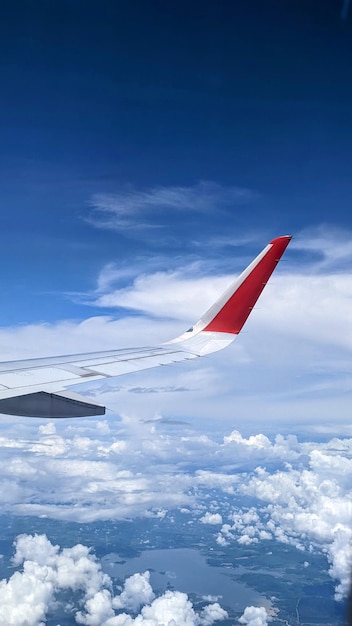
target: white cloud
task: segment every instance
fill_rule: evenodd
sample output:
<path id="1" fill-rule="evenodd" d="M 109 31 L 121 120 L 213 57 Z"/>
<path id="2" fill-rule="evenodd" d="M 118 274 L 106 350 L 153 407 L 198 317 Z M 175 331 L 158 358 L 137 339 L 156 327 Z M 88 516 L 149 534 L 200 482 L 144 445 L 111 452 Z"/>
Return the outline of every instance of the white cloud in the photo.
<path id="1" fill-rule="evenodd" d="M 115 609 L 126 609 L 135 612 L 141 605 L 150 603 L 154 598 L 154 593 L 149 581 L 150 581 L 150 574 L 148 570 L 142 574 L 137 573 L 127 579 L 125 583 L 123 592 L 118 596 L 114 598 L 113 605 Z"/>
<path id="2" fill-rule="evenodd" d="M 46 424 L 44 424 L 39 427 L 38 432 L 42 435 L 55 435 L 56 433 L 56 428 L 54 423 L 53 422 L 49 422 Z"/>
<path id="3" fill-rule="evenodd" d="M 95 558 L 85 546 L 78 544 L 72 548 L 60 550 L 59 546 L 53 546 L 45 535 L 21 535 L 16 539 L 15 546 L 16 550 L 13 561 L 16 566 L 22 565 L 22 571 L 15 572 L 8 581 L 4 580 L 0 581 L 0 623 L 14 626 L 38 626 L 43 623 L 47 612 L 59 590 L 69 589 L 73 592 L 82 591 L 87 600 L 94 597 L 97 592 L 103 587 L 111 584 L 109 577 L 102 572 L 100 565 Z"/>
<path id="4" fill-rule="evenodd" d="M 218 210 L 222 207 L 247 202 L 255 197 L 253 193 L 246 189 L 232 186 L 226 187 L 210 181 L 201 181 L 195 185 L 187 187 L 166 187 L 158 186 L 143 190 L 137 190 L 132 188 L 112 194 L 97 194 L 91 199 L 92 211 L 87 220 L 95 227 L 119 230 L 139 229 L 158 225 L 162 211 L 183 211 L 200 213 Z"/>
<path id="5" fill-rule="evenodd" d="M 149 571 L 142 574 L 137 573 L 126 579 L 122 593 L 114 597 L 111 578 L 102 571 L 100 564 L 87 547 L 78 544 L 70 548 L 61 549 L 58 545 L 54 546 L 45 535 L 22 535 L 16 538 L 15 547 L 14 565 L 23 569 L 15 572 L 9 579 L 0 581 L 0 622 L 9 626 L 43 626 L 49 609 L 53 611 L 60 606 L 60 594 L 66 590 L 71 590 L 72 598 L 69 609 L 78 624 L 89 626 L 143 625 L 156 626 L 160 624 L 180 626 L 211 626 L 214 622 L 227 618 L 227 612 L 217 603 L 205 606 L 200 615 L 196 613 L 187 595 L 177 591 L 168 591 L 156 598 L 149 582 Z M 143 605 L 141 613 L 134 618 L 127 613 L 115 613 L 122 609 L 135 613 Z"/>
<path id="6" fill-rule="evenodd" d="M 228 617 L 227 612 L 217 603 L 204 607 L 200 615 L 196 613 L 187 595 L 178 591 L 168 591 L 161 596 L 153 600 L 151 604 L 143 607 L 140 614 L 135 618 L 123 613 L 107 621 L 103 626 L 160 626 L 160 624 L 167 626 L 210 626 L 216 621 L 220 621 Z"/>
<path id="7" fill-rule="evenodd" d="M 331 566 L 329 572 L 336 581 L 336 600 L 340 599 L 348 594 L 352 559 L 351 541 L 352 537 L 352 496 L 351 487 L 347 479 L 350 460 L 336 453 L 329 455 L 313 448 L 309 454 L 309 468 L 294 470 L 290 464 L 285 470 L 270 473 L 259 467 L 240 487 L 239 491 L 267 503 L 266 507 L 253 507 L 247 511 L 240 509 L 234 512 L 232 516 L 233 524 L 223 526 L 217 540 L 220 545 L 233 540 L 245 545 L 274 537 L 278 541 L 291 544 L 301 550 L 307 549 L 311 546 L 317 547 L 326 553 Z M 326 470 L 331 467 L 331 474 Z"/>
<path id="8" fill-rule="evenodd" d="M 179 626 L 193 626 L 197 621 L 197 617 L 190 601 L 185 593 L 169 591 L 167 591 L 160 597 L 155 599 L 151 605 L 143 608 L 141 613 L 142 619 L 137 617 L 136 623 L 140 623 L 147 622 L 148 626 L 173 623 Z"/>
<path id="9" fill-rule="evenodd" d="M 218 513 L 213 513 L 207 512 L 205 515 L 200 518 L 200 522 L 204 524 L 208 524 L 213 525 L 222 524 L 222 516 Z"/>
<path id="10" fill-rule="evenodd" d="M 272 332 L 273 327 L 278 332 L 288 334 L 293 337 L 298 337 L 317 344 L 342 348 L 352 349 L 350 335 L 347 331 L 348 316 L 350 312 L 350 302 L 352 294 L 352 273 L 346 272 L 324 273 L 307 272 L 307 274 L 295 273 L 288 275 L 277 274 L 272 282 L 271 287 L 264 292 L 261 301 L 260 312 L 257 316 L 258 323 L 265 326 Z"/>
<path id="11" fill-rule="evenodd" d="M 115 614 L 112 608 L 111 594 L 106 588 L 95 593 L 93 597 L 86 600 L 85 605 L 85 612 L 78 611 L 76 615 L 76 622 L 80 624 L 84 624 L 88 626 L 101 626 L 109 621 L 109 619 L 114 618 Z"/>
<path id="12" fill-rule="evenodd" d="M 202 610 L 201 617 L 201 624 L 204 624 L 204 626 L 209 626 L 215 622 L 215 621 L 219 621 L 228 618 L 227 612 L 216 602 L 216 603 L 207 606 Z"/>
<path id="13" fill-rule="evenodd" d="M 246 545 L 272 540 L 291 544 L 301 550 L 313 548 L 327 555 L 331 576 L 336 582 L 336 597 L 340 598 L 346 593 L 351 561 L 349 542 L 352 530 L 352 495 L 350 482 L 352 439 L 333 438 L 325 443 L 301 442 L 294 436 L 277 436 L 273 441 L 261 433 L 245 437 L 237 430 L 223 437 L 225 444 L 190 430 L 186 436 L 183 425 L 172 431 L 160 422 L 144 423 L 126 419 L 123 423 L 112 420 L 99 432 L 97 419 L 56 423 L 56 432 L 32 421 L 32 435 L 25 420 L 26 431 L 11 438 L 3 436 L 0 441 L 0 504 L 2 511 L 15 515 L 45 516 L 55 519 L 82 522 L 152 516 L 162 518 L 171 510 L 187 508 L 201 524 L 222 524 L 215 536 L 217 543 L 225 548 L 233 541 Z M 221 499 L 208 500 L 201 495 L 211 490 L 236 497 L 240 505 L 224 512 L 221 508 Z M 255 498 L 258 504 L 250 507 L 240 506 L 242 496 Z M 21 555 L 21 543 L 19 539 L 16 559 Z M 209 469 L 203 470 L 205 457 Z M 29 540 L 25 551 L 29 555 Z M 43 548 L 46 559 L 47 543 Z M 35 552 L 39 554 L 39 541 Z"/>
<path id="14" fill-rule="evenodd" d="M 233 430 L 230 435 L 224 437 L 224 444 L 238 443 L 257 448 L 270 448 L 271 446 L 270 440 L 265 435 L 261 434 L 255 435 L 256 436 L 251 436 L 247 439 L 242 437 L 241 433 L 237 430 Z"/>
<path id="15" fill-rule="evenodd" d="M 157 317 L 169 317 L 189 323 L 197 322 L 201 315 L 217 298 L 228 286 L 232 278 L 228 276 L 212 277 L 214 278 L 185 276 L 185 269 L 172 271 L 161 271 L 151 274 L 138 276 L 131 285 L 101 294 L 94 302 L 95 306 L 108 307 L 116 307 L 135 310 Z M 172 304 L 169 299 L 169 293 L 172 293 Z"/>
<path id="16" fill-rule="evenodd" d="M 0 581 L 0 619 L 3 624 L 7 624 L 13 626 L 36 626 L 43 624 L 49 603 L 53 593 L 53 583 L 40 577 L 33 567 L 27 567 L 25 571 L 21 574 L 14 574 L 8 582 L 4 580 Z"/>
<path id="17" fill-rule="evenodd" d="M 316 254 L 313 267 L 317 270 L 326 270 L 333 267 L 350 262 L 352 259 L 352 236 L 351 232 L 334 227 L 330 225 L 320 225 L 319 227 L 307 229 L 301 232 L 293 242 L 293 247 L 298 250 L 308 251 Z"/>
<path id="18" fill-rule="evenodd" d="M 238 620 L 241 624 L 245 624 L 247 626 L 267 626 L 268 622 L 272 620 L 267 613 L 264 607 L 257 607 L 251 606 L 246 608 L 242 616 Z"/>

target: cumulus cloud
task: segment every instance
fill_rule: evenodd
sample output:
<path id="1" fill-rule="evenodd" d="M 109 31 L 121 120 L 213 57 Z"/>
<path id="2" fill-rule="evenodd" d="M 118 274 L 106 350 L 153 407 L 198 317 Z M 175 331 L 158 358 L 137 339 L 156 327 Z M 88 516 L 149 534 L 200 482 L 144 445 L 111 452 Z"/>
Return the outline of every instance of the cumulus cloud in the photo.
<path id="1" fill-rule="evenodd" d="M 78 611 L 75 617 L 77 623 L 86 625 L 87 626 L 100 626 L 109 623 L 110 619 L 114 619 L 115 614 L 112 608 L 111 594 L 108 590 L 104 589 L 97 592 L 92 598 L 88 598 L 85 603 L 85 612 Z"/>
<path id="2" fill-rule="evenodd" d="M 39 427 L 38 432 L 42 435 L 55 435 L 56 433 L 56 428 L 54 423 L 53 422 L 49 422 L 46 424 L 44 424 Z"/>
<path id="3" fill-rule="evenodd" d="M 13 438 L 4 436 L 0 440 L 0 503 L 2 511 L 13 515 L 43 516 L 55 519 L 82 522 L 129 519 L 144 516 L 162 519 L 171 511 L 186 508 L 202 524 L 214 525 L 216 543 L 224 548 L 234 541 L 241 545 L 257 544 L 270 540 L 293 545 L 300 551 L 319 550 L 326 555 L 330 576 L 336 581 L 336 598 L 341 598 L 346 594 L 352 561 L 350 547 L 352 527 L 352 497 L 350 480 L 351 470 L 352 439 L 334 438 L 327 442 L 299 441 L 297 437 L 277 435 L 273 440 L 261 433 L 245 437 L 237 430 L 225 436 L 222 444 L 208 436 L 181 431 L 168 432 L 169 426 L 159 422 L 143 423 L 127 420 L 122 423 L 111 421 L 99 430 L 96 419 L 81 422 L 57 423 L 54 430 L 50 423 L 36 427 L 30 436 L 28 431 Z M 17 540 L 16 564 L 30 556 L 30 541 L 26 539 L 26 552 L 22 554 L 22 542 Z M 147 597 L 150 590 L 147 575 L 143 573 L 129 583 L 144 586 Z M 43 552 L 48 559 L 48 545 L 36 539 L 34 556 Z M 222 508 L 229 495 L 237 501 L 237 506 Z M 128 588 L 116 602 L 127 605 Z M 220 495 L 213 501 L 205 496 L 213 490 Z M 241 498 L 252 498 L 251 507 L 242 505 Z M 203 469 L 205 457 L 209 469 Z M 104 603 L 104 597 L 98 597 L 97 602 Z M 53 558 L 57 554 L 52 546 Z"/>
<path id="4" fill-rule="evenodd" d="M 67 610 L 74 615 L 76 623 L 88 626 L 146 625 L 150 626 L 162 624 L 180 626 L 209 626 L 228 617 L 227 613 L 217 602 L 204 607 L 200 615 L 195 611 L 191 602 L 186 594 L 176 591 L 168 591 L 156 598 L 149 581 L 150 577 L 148 571 L 143 574 L 137 573 L 126 579 L 121 594 L 114 596 L 112 579 L 102 571 L 100 563 L 87 547 L 80 544 L 64 549 L 52 544 L 45 535 L 20 535 L 15 542 L 14 566 L 23 567 L 8 579 L 0 581 L 0 622 L 9 626 L 41 626 L 46 620 L 47 613 L 60 606 L 61 594 L 69 589 L 72 594 L 72 600 Z M 135 617 L 136 612 L 143 605 L 141 613 Z"/>
<path id="5" fill-rule="evenodd" d="M 213 513 L 207 512 L 205 515 L 200 518 L 200 522 L 204 524 L 208 524 L 213 525 L 222 524 L 222 516 L 218 513 Z"/>
<path id="6" fill-rule="evenodd" d="M 150 581 L 150 574 L 148 570 L 142 574 L 137 573 L 130 577 L 126 580 L 123 592 L 118 596 L 114 598 L 113 606 L 117 609 L 127 609 L 135 612 L 141 605 L 150 603 L 154 597 L 154 593 L 149 581 Z"/>
<path id="7" fill-rule="evenodd" d="M 20 535 L 15 541 L 15 554 L 13 560 L 15 566 L 22 566 L 22 571 L 17 571 L 7 580 L 0 581 L 0 623 L 16 626 L 37 626 L 43 623 L 48 610 L 55 598 L 58 591 L 68 589 L 73 592 L 82 591 L 87 600 L 92 599 L 101 588 L 111 583 L 109 577 L 102 572 L 100 565 L 87 547 L 78 544 L 72 548 L 66 548 L 61 550 L 59 546 L 52 545 L 45 535 Z"/>
<path id="8" fill-rule="evenodd" d="M 103 626 L 160 626 L 161 623 L 167 626 L 210 626 L 216 621 L 225 620 L 228 616 L 227 612 L 217 603 L 212 604 L 205 607 L 200 614 L 195 611 L 190 600 L 186 594 L 178 591 L 172 591 L 168 590 L 161 596 L 153 600 L 151 604 L 143 607 L 140 614 L 135 618 L 123 613 L 107 621 Z"/>
<path id="9" fill-rule="evenodd" d="M 242 616 L 238 620 L 241 624 L 245 624 L 247 626 L 267 626 L 268 622 L 272 620 L 267 613 L 264 607 L 257 607 L 251 606 L 246 608 Z"/>
<path id="10" fill-rule="evenodd" d="M 228 614 L 217 602 L 207 606 L 203 609 L 200 617 L 201 623 L 205 626 L 209 626 L 216 621 L 224 620 L 224 619 L 228 618 Z"/>
<path id="11" fill-rule="evenodd" d="M 285 469 L 269 472 L 260 466 L 242 482 L 238 491 L 257 499 L 263 504 L 246 509 L 240 507 L 231 514 L 232 523 L 223 525 L 217 539 L 218 545 L 226 545 L 232 541 L 236 541 L 242 546 L 273 538 L 282 543 L 289 543 L 300 550 L 319 549 L 326 553 L 330 564 L 329 574 L 336 580 L 335 598 L 339 600 L 346 596 L 349 590 L 350 573 L 352 566 L 351 542 L 352 538 L 352 519 L 351 488 L 348 482 L 350 459 L 344 457 L 335 450 L 332 454 L 317 448 L 312 444 L 308 453 L 309 445 L 305 444 L 303 448 L 308 454 L 308 462 L 305 468 L 297 469 L 287 463 Z"/>
<path id="12" fill-rule="evenodd" d="M 265 435 L 261 434 L 251 436 L 247 439 L 242 437 L 241 433 L 237 430 L 233 430 L 229 435 L 224 437 L 224 444 L 238 443 L 244 445 L 248 446 L 252 446 L 256 448 L 270 448 L 271 444 L 270 440 Z"/>

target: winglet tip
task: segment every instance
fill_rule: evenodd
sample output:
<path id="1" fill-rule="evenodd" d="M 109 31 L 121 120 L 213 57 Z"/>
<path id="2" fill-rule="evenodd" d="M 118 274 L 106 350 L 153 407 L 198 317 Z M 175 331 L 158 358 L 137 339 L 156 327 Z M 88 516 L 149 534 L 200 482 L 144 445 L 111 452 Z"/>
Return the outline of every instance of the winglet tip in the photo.
<path id="1" fill-rule="evenodd" d="M 283 242 L 287 241 L 287 244 L 291 241 L 292 237 L 292 235 L 284 235 L 275 238 L 270 241 L 269 244 L 274 244 L 279 242 Z"/>

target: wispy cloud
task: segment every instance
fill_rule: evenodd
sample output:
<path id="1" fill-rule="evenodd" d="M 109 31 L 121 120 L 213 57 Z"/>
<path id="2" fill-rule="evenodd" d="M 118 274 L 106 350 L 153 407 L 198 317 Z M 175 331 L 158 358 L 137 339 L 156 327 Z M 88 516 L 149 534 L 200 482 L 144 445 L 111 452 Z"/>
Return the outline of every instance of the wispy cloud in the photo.
<path id="1" fill-rule="evenodd" d="M 352 261 L 352 232 L 340 229 L 327 224 L 324 224 L 314 228 L 307 229 L 298 234 L 292 243 L 291 248 L 308 252 L 312 255 L 309 261 L 310 269 L 326 272 L 334 270 L 337 271 L 349 269 Z"/>
<path id="2" fill-rule="evenodd" d="M 138 277 L 127 287 L 115 289 L 109 292 L 99 294 L 98 298 L 94 301 L 94 305 L 101 307 L 131 309 L 148 315 L 182 320 L 186 322 L 197 320 L 199 316 L 225 289 L 231 281 L 231 277 L 226 276 L 214 277 L 204 277 L 188 274 L 181 270 L 173 272 L 158 272 Z M 173 294 L 170 302 L 170 293 Z"/>
<path id="3" fill-rule="evenodd" d="M 206 213 L 246 202 L 256 197 L 252 191 L 236 186 L 224 186 L 211 181 L 201 181 L 192 186 L 157 186 L 141 190 L 131 187 L 125 190 L 112 194 L 95 194 L 90 202 L 92 210 L 86 221 L 99 228 L 127 231 L 131 229 L 152 228 L 162 227 L 172 212 Z"/>

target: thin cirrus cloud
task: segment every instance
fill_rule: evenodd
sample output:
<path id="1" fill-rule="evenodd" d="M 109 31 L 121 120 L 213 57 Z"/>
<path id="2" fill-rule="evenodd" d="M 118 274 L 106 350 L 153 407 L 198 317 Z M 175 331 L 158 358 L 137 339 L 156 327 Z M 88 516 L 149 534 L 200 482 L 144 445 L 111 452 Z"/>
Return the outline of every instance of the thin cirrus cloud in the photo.
<path id="1" fill-rule="evenodd" d="M 311 255 L 310 264 L 312 271 L 317 272 L 327 272 L 335 270 L 341 271 L 349 269 L 352 259 L 352 233 L 347 230 L 342 230 L 326 223 L 314 228 L 308 228 L 302 231 L 294 241 L 291 247 L 301 252 Z M 305 263 L 308 263 L 306 258 Z"/>
<path id="2" fill-rule="evenodd" d="M 157 186 L 142 190 L 137 190 L 133 188 L 111 194 L 100 193 L 94 195 L 91 201 L 91 211 L 86 220 L 95 227 L 120 231 L 127 231 L 134 229 L 156 228 L 167 225 L 168 219 L 172 213 L 207 213 L 234 205 L 242 204 L 255 198 L 257 194 L 247 189 L 235 186 L 224 186 L 211 181 L 201 181 L 192 186 Z"/>

